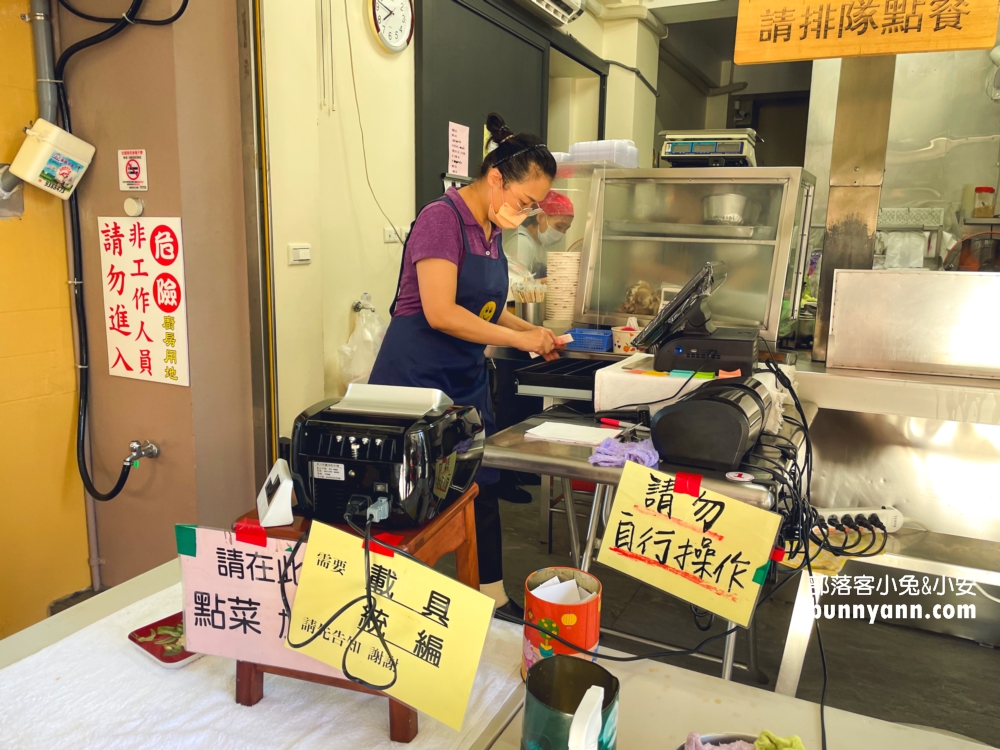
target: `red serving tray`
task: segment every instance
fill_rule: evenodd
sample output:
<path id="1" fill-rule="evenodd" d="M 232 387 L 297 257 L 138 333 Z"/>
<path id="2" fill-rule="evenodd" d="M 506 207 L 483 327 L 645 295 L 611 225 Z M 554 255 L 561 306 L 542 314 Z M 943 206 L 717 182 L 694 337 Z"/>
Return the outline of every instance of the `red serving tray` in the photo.
<path id="1" fill-rule="evenodd" d="M 189 652 L 183 648 L 183 612 L 179 612 L 135 630 L 128 635 L 128 639 L 159 664 L 167 668 L 179 668 L 201 657 L 203 654 Z"/>

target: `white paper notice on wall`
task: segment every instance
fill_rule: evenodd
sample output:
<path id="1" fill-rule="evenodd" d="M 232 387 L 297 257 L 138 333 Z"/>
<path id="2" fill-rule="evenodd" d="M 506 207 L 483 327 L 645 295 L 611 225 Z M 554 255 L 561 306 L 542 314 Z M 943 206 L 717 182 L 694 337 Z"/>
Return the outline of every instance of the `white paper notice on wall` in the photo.
<path id="1" fill-rule="evenodd" d="M 145 149 L 118 150 L 118 166 L 120 190 L 127 192 L 148 190 L 148 176 L 146 162 L 146 153 Z"/>
<path id="2" fill-rule="evenodd" d="M 449 121 L 449 149 L 448 174 L 468 177 L 469 167 L 469 127 L 455 123 Z"/>
<path id="3" fill-rule="evenodd" d="M 182 386 L 189 386 L 189 368 L 183 245 L 180 218 L 132 217 L 100 217 L 98 221 L 104 291 L 104 325 L 107 337 L 109 373 L 116 376 Z"/>

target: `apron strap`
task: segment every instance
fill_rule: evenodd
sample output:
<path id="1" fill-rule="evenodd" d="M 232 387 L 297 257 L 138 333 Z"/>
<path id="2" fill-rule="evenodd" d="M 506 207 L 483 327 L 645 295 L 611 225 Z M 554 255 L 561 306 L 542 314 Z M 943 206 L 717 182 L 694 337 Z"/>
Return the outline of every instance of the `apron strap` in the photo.
<path id="1" fill-rule="evenodd" d="M 442 197 L 431 202 L 424 206 L 420 213 L 430 206 L 436 203 L 443 202 L 447 204 L 454 212 L 458 221 L 461 232 L 464 252 L 466 255 L 470 253 L 470 245 L 462 217 L 457 207 L 447 195 L 443 195 Z M 410 231 L 404 244 L 401 256 L 401 260 L 397 283 L 397 287 L 393 301 L 389 308 L 389 314 L 393 317 L 397 304 L 401 289 L 402 276 L 405 268 L 406 250 L 414 227 L 416 223 L 416 219 L 411 223 Z"/>

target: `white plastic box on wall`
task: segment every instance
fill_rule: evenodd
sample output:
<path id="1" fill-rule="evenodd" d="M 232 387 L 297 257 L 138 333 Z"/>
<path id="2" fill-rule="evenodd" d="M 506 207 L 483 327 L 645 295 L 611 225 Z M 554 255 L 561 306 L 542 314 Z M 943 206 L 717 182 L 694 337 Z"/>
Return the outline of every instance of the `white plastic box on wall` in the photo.
<path id="1" fill-rule="evenodd" d="M 69 198 L 90 164 L 96 148 L 44 119 L 38 119 L 26 132 L 26 138 L 9 168 L 10 172 L 19 177 L 26 183 L 47 191 L 65 200 Z"/>

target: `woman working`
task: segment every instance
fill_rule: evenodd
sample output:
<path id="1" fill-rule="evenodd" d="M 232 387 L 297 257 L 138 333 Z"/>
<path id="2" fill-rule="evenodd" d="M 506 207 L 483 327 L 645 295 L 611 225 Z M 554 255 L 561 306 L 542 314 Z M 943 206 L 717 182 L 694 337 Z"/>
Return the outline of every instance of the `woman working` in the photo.
<path id="1" fill-rule="evenodd" d="M 517 230 L 516 244 L 516 256 L 519 262 L 538 279 L 545 278 L 547 274 L 547 252 L 565 240 L 566 233 L 574 221 L 574 206 L 568 197 L 553 189 L 544 200 L 539 203 L 540 212 L 536 215 L 528 217 Z"/>
<path id="2" fill-rule="evenodd" d="M 458 404 L 478 407 L 489 435 L 495 429 L 485 364 L 485 345 L 509 346 L 555 359 L 555 336 L 547 329 L 526 323 L 505 309 L 508 290 L 507 262 L 502 249 L 501 229 L 516 229 L 527 217 L 538 212 L 538 203 L 546 197 L 556 172 L 556 161 L 536 136 L 512 133 L 499 115 L 491 114 L 486 121 L 493 149 L 485 156 L 478 180 L 459 190 L 449 189 L 443 197 L 423 207 L 404 246 L 396 297 L 390 310 L 392 318 L 368 382 L 376 384 L 437 388 Z M 483 468 L 477 477 L 480 489 L 475 508 L 481 590 L 493 598 L 500 609 L 520 617 L 524 612 L 506 596 L 503 584 L 501 530 L 496 484 L 499 471 Z"/>

